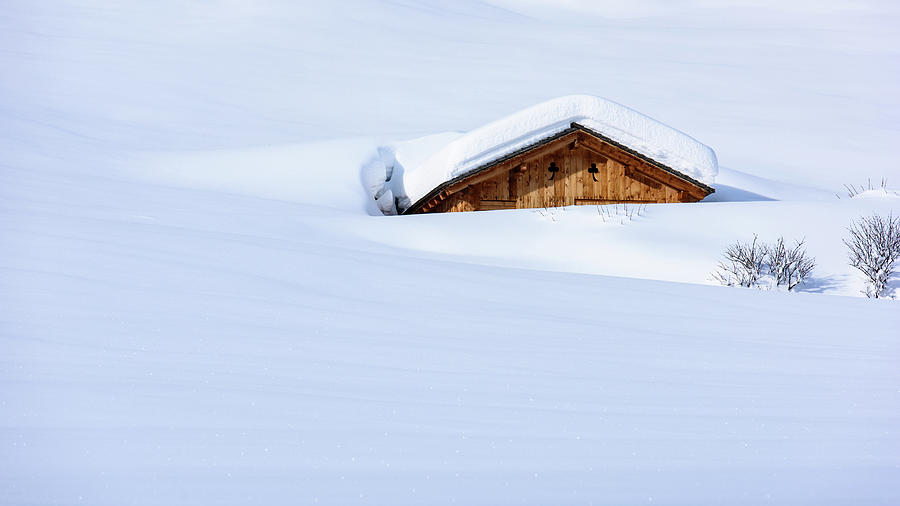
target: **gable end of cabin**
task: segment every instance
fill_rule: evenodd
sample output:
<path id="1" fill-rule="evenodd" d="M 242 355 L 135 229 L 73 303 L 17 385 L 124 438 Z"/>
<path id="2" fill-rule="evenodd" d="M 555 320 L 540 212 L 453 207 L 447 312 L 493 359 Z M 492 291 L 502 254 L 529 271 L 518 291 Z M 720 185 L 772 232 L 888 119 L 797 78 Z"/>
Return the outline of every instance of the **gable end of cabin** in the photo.
<path id="1" fill-rule="evenodd" d="M 573 122 L 568 129 L 473 170 L 466 174 L 442 184 L 405 210 L 403 214 L 537 208 L 577 205 L 593 205 L 623 203 L 655 203 L 698 202 L 716 190 L 581 125 Z"/>

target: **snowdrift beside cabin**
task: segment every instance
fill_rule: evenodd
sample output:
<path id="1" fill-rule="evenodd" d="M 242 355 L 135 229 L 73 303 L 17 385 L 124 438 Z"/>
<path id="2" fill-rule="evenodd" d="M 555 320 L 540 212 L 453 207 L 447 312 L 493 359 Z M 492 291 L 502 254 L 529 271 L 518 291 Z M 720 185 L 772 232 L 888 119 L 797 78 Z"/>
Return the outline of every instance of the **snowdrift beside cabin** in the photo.
<path id="1" fill-rule="evenodd" d="M 708 185 L 712 185 L 719 170 L 715 152 L 709 147 L 683 133 L 623 105 L 598 97 L 586 95 L 575 95 L 557 98 L 534 106 L 483 126 L 465 134 L 440 134 L 416 140 L 382 146 L 379 150 L 379 163 L 367 164 L 363 176 L 371 196 L 390 194 L 396 200 L 400 212 L 443 183 L 473 171 L 482 166 L 566 130 L 574 122 L 595 131 L 656 161 Z M 381 170 L 383 165 L 385 185 L 372 191 L 374 175 Z M 384 211 L 386 202 L 378 206 Z M 446 144 L 437 145 L 442 139 Z"/>
<path id="2" fill-rule="evenodd" d="M 365 188 L 378 210 L 369 209 L 369 213 L 397 214 L 394 197 L 397 196 L 397 206 L 405 210 L 411 203 L 404 189 L 404 177 L 405 171 L 422 165 L 430 156 L 464 134 L 457 132 L 444 132 L 410 140 L 395 142 L 379 146 L 376 153 L 363 165 L 361 177 Z"/>

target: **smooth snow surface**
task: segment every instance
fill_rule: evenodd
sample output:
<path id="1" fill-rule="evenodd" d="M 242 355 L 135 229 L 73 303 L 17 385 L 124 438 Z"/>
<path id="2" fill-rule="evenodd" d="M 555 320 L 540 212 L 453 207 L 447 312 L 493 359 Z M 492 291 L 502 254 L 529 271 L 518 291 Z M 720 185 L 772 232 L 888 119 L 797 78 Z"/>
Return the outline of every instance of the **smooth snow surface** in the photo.
<path id="1" fill-rule="evenodd" d="M 773 2 L 564 2 L 573 12 L 546 0 L 510 1 L 341 1 L 0 1 L 0 441 L 0 505 L 586 504 L 631 505 L 900 505 L 900 311 L 896 300 L 867 300 L 841 241 L 851 220 L 875 212 L 900 214 L 895 146 L 900 128 L 900 12 L 895 2 Z M 543 100 L 575 93 L 602 94 L 672 124 L 716 147 L 721 165 L 713 195 L 700 204 L 592 207 L 385 217 L 367 191 L 385 190 L 387 161 L 415 167 L 461 134 L 446 133 L 409 144 L 388 141 L 476 127 Z M 711 286 L 710 273 L 730 241 L 804 238 L 819 266 L 796 294 Z M 888 187 L 850 199 L 844 187 L 884 179 Z"/>
<path id="2" fill-rule="evenodd" d="M 574 95 L 557 98 L 531 107 L 476 129 L 454 140 L 419 164 L 403 164 L 403 184 L 399 198 L 404 196 L 414 203 L 440 184 L 465 174 L 477 168 L 568 129 L 573 122 L 588 128 L 705 184 L 713 185 L 718 169 L 715 151 L 681 132 L 620 104 L 596 96 Z M 399 187 L 393 185 L 396 194 Z"/>
<path id="3" fill-rule="evenodd" d="M 897 302 L 807 294 L 792 294 L 489 266 L 416 249 L 449 229 L 446 243 L 522 236 L 505 216 L 550 242 L 585 233 L 620 240 L 640 237 L 644 225 L 672 223 L 661 210 L 630 226 L 603 225 L 590 210 L 564 225 L 531 213 L 485 213 L 489 220 L 413 217 L 404 249 L 363 240 L 357 235 L 386 221 L 399 228 L 407 217 L 373 217 L 315 206 L 215 191 L 163 187 L 93 176 L 4 171 L 0 176 L 0 233 L 5 245 L 0 280 L 3 355 L 0 370 L 0 504 L 184 505 L 207 504 L 648 504 L 893 504 L 900 496 L 900 409 L 897 402 L 900 380 Z M 673 252 L 670 269 L 681 264 L 681 252 Z"/>

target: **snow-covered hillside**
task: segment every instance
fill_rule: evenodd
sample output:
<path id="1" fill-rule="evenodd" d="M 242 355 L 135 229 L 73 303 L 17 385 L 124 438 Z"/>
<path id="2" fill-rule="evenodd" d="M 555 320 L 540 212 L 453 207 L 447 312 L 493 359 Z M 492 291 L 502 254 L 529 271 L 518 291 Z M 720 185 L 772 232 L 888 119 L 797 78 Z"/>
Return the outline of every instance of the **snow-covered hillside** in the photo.
<path id="1" fill-rule="evenodd" d="M 890 2 L 790 4 L 760 0 L 727 7 L 700 0 L 680 3 L 582 2 L 452 2 L 350 0 L 332 4 L 280 0 L 193 2 L 12 1 L 0 7 L 0 344 L 0 504 L 864 504 L 900 502 L 900 308 L 894 300 L 866 300 L 840 241 L 851 219 L 873 212 L 900 212 L 895 191 L 871 191 L 850 200 L 841 186 L 888 179 L 888 189 L 900 188 L 900 170 L 892 150 L 900 123 L 898 9 Z M 392 217 L 376 216 L 361 168 L 385 145 L 446 131 L 467 131 L 540 101 L 574 92 L 603 96 L 675 126 L 715 148 L 720 164 L 714 196 L 700 204 L 648 206 L 635 216 L 596 207 Z M 819 266 L 797 294 L 714 287 L 709 275 L 727 243 L 754 235 L 805 239 Z M 437 147 L 458 136 L 452 133 L 430 138 Z"/>

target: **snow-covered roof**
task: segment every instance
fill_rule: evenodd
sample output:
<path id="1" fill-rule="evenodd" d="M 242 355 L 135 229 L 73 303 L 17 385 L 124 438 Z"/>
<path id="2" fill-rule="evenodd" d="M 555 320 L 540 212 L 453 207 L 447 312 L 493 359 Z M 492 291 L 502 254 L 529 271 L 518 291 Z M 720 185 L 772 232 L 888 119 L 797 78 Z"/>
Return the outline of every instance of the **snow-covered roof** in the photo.
<path id="1" fill-rule="evenodd" d="M 718 171 L 716 155 L 712 149 L 684 133 L 620 104 L 598 97 L 586 95 L 572 95 L 558 98 L 533 106 L 454 138 L 429 156 L 423 156 L 415 141 L 398 144 L 387 149 L 394 155 L 394 160 L 385 162 L 394 164 L 394 174 L 401 173 L 392 186 L 394 195 L 414 203 L 442 184 L 476 170 L 483 166 L 562 132 L 575 123 L 594 131 L 636 152 L 702 183 L 711 185 Z M 416 156 L 406 157 L 415 160 L 414 164 L 399 164 L 407 149 L 417 151 Z"/>

